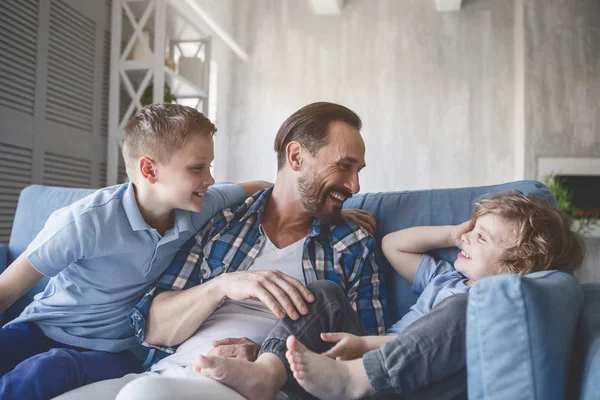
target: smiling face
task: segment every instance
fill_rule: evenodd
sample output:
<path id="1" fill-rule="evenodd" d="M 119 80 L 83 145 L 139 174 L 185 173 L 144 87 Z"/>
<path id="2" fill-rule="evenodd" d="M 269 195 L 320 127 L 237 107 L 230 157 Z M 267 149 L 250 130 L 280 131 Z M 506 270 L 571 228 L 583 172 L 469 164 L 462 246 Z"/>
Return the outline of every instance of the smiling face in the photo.
<path id="1" fill-rule="evenodd" d="M 300 194 L 300 200 L 305 209 L 314 217 L 323 222 L 334 225 L 343 221 L 341 210 L 342 204 L 346 199 L 359 192 L 360 188 L 358 172 L 365 166 L 365 146 L 358 130 L 345 122 L 335 121 L 329 124 L 328 133 L 328 140 L 326 145 L 322 147 L 314 157 L 307 153 L 303 157 L 306 162 L 306 168 L 304 174 L 298 179 L 298 187 Z"/>
<path id="2" fill-rule="evenodd" d="M 485 277 L 501 273 L 504 269 L 504 254 L 505 245 L 514 234 L 514 224 L 502 217 L 492 214 L 486 214 L 477 218 L 474 228 L 469 232 L 462 235 L 461 239 L 462 241 L 461 250 L 454 265 L 455 269 L 468 278 L 473 282 L 477 281 Z"/>
<path id="3" fill-rule="evenodd" d="M 154 194 L 159 197 L 163 203 L 169 205 L 170 208 L 175 208 L 198 212 L 204 209 L 204 194 L 210 185 L 215 183 L 210 171 L 210 165 L 214 157 L 214 145 L 212 137 L 196 134 L 190 134 L 186 140 L 184 146 L 173 153 L 167 162 L 157 164 L 156 172 L 157 182 Z"/>

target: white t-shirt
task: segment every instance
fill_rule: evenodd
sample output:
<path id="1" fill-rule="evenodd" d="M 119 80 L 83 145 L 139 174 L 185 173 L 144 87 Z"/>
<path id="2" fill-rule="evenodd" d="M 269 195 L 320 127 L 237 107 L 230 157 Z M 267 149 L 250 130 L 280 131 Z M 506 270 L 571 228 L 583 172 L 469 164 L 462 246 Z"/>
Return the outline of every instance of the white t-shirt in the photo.
<path id="1" fill-rule="evenodd" d="M 228 338 L 246 337 L 258 344 L 263 342 L 274 325 L 277 321 L 277 317 L 261 302 L 252 300 L 238 301 L 227 299 L 212 315 L 208 317 L 195 334 L 179 346 L 175 353 L 161 360 L 152 367 L 151 371 L 158 371 L 177 366 L 190 366 L 199 354 L 207 355 L 212 348 L 212 341 Z M 248 269 L 257 271 L 264 270 L 278 270 L 305 283 L 302 266 L 302 257 L 305 237 L 298 241 L 282 249 L 277 248 L 265 234 L 266 240 L 258 255 Z"/>

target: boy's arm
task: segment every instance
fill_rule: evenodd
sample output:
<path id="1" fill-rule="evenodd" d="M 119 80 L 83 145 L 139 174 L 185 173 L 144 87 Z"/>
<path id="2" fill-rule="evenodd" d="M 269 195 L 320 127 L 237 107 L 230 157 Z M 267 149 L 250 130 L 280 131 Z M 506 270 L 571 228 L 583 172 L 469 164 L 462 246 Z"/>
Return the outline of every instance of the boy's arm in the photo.
<path id="1" fill-rule="evenodd" d="M 273 185 L 273 183 L 265 181 L 250 181 L 248 182 L 239 183 L 237 184 L 244 192 L 246 197 L 249 197 L 260 190 L 264 189 Z"/>
<path id="2" fill-rule="evenodd" d="M 34 268 L 28 261 L 24 251 L 0 276 L 0 312 L 2 312 L 29 290 L 44 276 Z"/>
<path id="3" fill-rule="evenodd" d="M 382 249 L 386 257 L 392 266 L 403 278 L 412 283 L 413 281 L 423 253 L 433 249 L 451 247 L 460 247 L 461 241 L 460 236 L 470 227 L 470 220 L 460 225 L 452 226 L 422 226 L 409 228 L 390 233 L 383 238 L 382 243 Z"/>

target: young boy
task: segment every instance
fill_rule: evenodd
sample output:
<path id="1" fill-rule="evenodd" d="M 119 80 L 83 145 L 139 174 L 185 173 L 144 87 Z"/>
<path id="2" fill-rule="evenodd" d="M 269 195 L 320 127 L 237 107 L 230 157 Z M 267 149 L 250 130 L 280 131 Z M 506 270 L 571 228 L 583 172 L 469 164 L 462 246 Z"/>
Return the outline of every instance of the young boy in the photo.
<path id="1" fill-rule="evenodd" d="M 174 104 L 154 104 L 139 110 L 127 125 L 123 146 L 123 154 L 130 183 L 102 189 L 52 214 L 43 229 L 23 253 L 0 276 L 0 311 L 4 310 L 33 286 L 43 275 L 52 277 L 45 289 L 16 319 L 0 329 L 0 398 L 44 399 L 53 397 L 76 387 L 100 380 L 119 377 L 132 372 L 140 372 L 145 353 L 135 338 L 127 315 L 166 268 L 182 244 L 219 210 L 242 202 L 246 197 L 269 185 L 264 182 L 253 182 L 241 185 L 221 185 L 209 188 L 214 182 L 209 169 L 214 155 L 213 136 L 217 129 L 203 114 L 192 108 Z"/>
<path id="2" fill-rule="evenodd" d="M 394 269 L 413 284 L 413 291 L 420 294 L 418 301 L 404 317 L 390 328 L 387 336 L 358 336 L 342 333 L 323 334 L 323 339 L 338 344 L 322 355 L 311 352 L 292 336 L 288 338 L 288 351 L 286 355 L 295 378 L 304 389 L 319 398 L 357 398 L 375 393 L 369 379 L 369 372 L 361 358 L 365 353 L 379 348 L 383 343 L 393 340 L 402 340 L 402 332 L 413 322 L 430 312 L 432 308 L 445 299 L 456 294 L 468 292 L 469 288 L 480 279 L 501 273 L 525 274 L 546 270 L 574 271 L 583 262 L 583 247 L 579 238 L 571 229 L 571 220 L 560 212 L 548 206 L 543 200 L 518 193 L 505 193 L 480 202 L 476 206 L 471 220 L 456 226 L 434 226 L 409 228 L 389 234 L 383 239 L 382 248 Z M 424 253 L 430 250 L 453 246 L 461 249 L 453 266 L 442 260 L 436 260 Z"/>

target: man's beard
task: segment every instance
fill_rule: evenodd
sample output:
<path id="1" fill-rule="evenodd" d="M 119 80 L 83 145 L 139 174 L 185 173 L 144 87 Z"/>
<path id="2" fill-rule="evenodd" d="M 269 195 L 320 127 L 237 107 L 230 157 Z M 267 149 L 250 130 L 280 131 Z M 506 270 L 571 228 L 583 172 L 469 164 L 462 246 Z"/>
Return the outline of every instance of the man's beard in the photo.
<path id="1" fill-rule="evenodd" d="M 323 179 L 313 170 L 298 180 L 298 188 L 300 195 L 300 202 L 309 214 L 323 223 L 333 226 L 342 223 L 344 220 L 341 213 L 341 208 L 334 207 L 329 211 L 326 206 L 329 195 L 332 191 L 338 192 L 349 198 L 353 195 L 347 189 L 342 186 L 336 186 L 334 185 L 320 191 L 323 186 Z"/>

